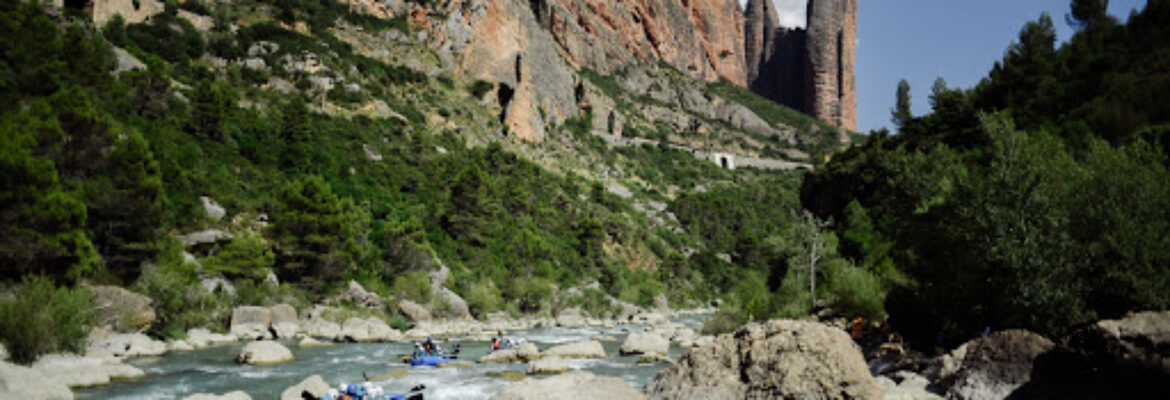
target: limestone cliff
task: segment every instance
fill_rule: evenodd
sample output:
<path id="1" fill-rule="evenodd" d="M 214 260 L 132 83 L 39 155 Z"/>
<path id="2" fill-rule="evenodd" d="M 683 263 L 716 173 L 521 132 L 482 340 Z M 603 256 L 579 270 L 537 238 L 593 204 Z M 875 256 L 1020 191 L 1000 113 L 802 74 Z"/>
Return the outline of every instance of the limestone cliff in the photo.
<path id="1" fill-rule="evenodd" d="M 634 62 L 654 64 L 661 60 L 697 79 L 707 81 L 724 79 L 741 86 L 746 85 L 747 75 L 743 55 L 743 15 L 737 0 L 531 0 L 529 4 L 532 11 L 552 35 L 558 47 L 571 63 L 607 74 L 614 72 L 619 66 Z"/>

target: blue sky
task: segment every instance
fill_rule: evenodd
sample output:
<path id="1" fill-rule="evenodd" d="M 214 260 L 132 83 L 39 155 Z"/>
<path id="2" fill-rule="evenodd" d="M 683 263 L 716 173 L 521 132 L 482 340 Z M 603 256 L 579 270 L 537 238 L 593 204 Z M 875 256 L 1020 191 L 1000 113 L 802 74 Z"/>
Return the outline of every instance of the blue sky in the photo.
<path id="1" fill-rule="evenodd" d="M 904 77 L 911 85 L 912 110 L 916 116 L 929 112 L 929 92 L 936 78 L 943 77 L 951 87 L 972 87 L 989 72 L 995 61 L 999 60 L 1026 22 L 1038 19 L 1045 10 L 1052 15 L 1061 41 L 1067 40 L 1074 31 L 1064 23 L 1070 0 L 859 0 L 859 28 L 856 71 L 858 94 L 859 131 L 864 132 L 883 127 L 890 127 L 890 114 L 898 81 Z M 785 26 L 804 26 L 806 0 L 773 0 Z M 1131 10 L 1144 7 L 1146 0 L 1111 0 L 1109 11 L 1123 21 L 1128 18 Z"/>
<path id="2" fill-rule="evenodd" d="M 890 110 L 893 106 L 897 82 L 904 77 L 911 85 L 912 109 L 916 116 L 929 112 L 929 93 L 935 78 L 942 76 L 951 87 L 972 87 L 989 72 L 995 61 L 1000 59 L 1026 22 L 1037 19 L 1045 11 L 1052 15 L 1060 41 L 1066 41 L 1074 32 L 1065 22 L 1069 0 L 986 0 L 982 1 L 928 0 L 860 0 L 856 77 L 858 88 L 859 131 L 865 132 L 890 125 Z M 1144 7 L 1146 0 L 1111 0 L 1110 12 L 1124 22 L 1132 9 Z"/>

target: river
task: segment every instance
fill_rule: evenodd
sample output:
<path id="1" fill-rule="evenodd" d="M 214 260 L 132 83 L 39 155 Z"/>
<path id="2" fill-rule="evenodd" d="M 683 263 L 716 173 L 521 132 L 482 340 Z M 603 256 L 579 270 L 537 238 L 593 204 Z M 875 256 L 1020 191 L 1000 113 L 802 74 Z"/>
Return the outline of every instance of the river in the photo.
<path id="1" fill-rule="evenodd" d="M 333 387 L 342 382 L 361 382 L 363 372 L 371 376 L 396 372 L 396 377 L 374 382 L 393 392 L 405 392 L 415 385 L 426 385 L 425 399 L 486 399 L 514 381 L 488 375 L 495 372 L 525 371 L 526 364 L 481 364 L 474 362 L 487 353 L 491 343 L 456 339 L 442 345 L 448 349 L 459 343 L 461 350 L 454 366 L 445 368 L 413 367 L 401 363 L 400 357 L 410 352 L 412 345 L 408 342 L 378 343 L 342 343 L 332 346 L 300 348 L 295 341 L 281 341 L 294 353 L 295 361 L 271 366 L 238 365 L 233 359 L 245 343 L 232 343 L 186 352 L 173 352 L 163 357 L 130 359 L 126 362 L 145 371 L 148 376 L 132 381 L 118 382 L 102 387 L 74 390 L 78 399 L 145 400 L 179 399 L 194 393 L 223 393 L 242 389 L 254 399 L 278 399 L 283 390 L 314 374 L 320 375 Z M 638 356 L 619 356 L 618 350 L 627 333 L 622 330 L 640 331 L 642 327 L 637 325 L 619 325 L 615 330 L 596 327 L 576 329 L 544 328 L 512 332 L 509 337 L 526 339 L 543 350 L 554 345 L 584 340 L 600 335 L 616 338 L 615 342 L 602 342 L 607 354 L 605 359 L 568 359 L 571 368 L 620 378 L 641 390 L 666 364 L 637 364 Z M 704 315 L 690 315 L 673 320 L 698 330 Z M 672 345 L 670 357 L 676 359 L 685 351 Z"/>

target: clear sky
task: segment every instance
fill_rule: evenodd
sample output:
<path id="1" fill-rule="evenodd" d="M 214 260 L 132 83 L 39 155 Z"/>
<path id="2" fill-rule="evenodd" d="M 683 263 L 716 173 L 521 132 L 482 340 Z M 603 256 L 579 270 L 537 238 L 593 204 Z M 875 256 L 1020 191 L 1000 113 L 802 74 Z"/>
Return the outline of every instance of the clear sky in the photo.
<path id="1" fill-rule="evenodd" d="M 859 27 L 856 72 L 858 95 L 859 130 L 864 133 L 877 128 L 890 126 L 890 114 L 898 81 L 904 77 L 911 85 L 912 110 L 917 116 L 928 112 L 930 88 L 937 77 L 943 77 L 951 87 L 972 87 L 989 72 L 995 61 L 999 60 L 1026 22 L 1038 19 L 1042 12 L 1048 12 L 1053 18 L 1061 41 L 1067 40 L 1074 31 L 1064 22 L 1070 0 L 859 0 Z M 804 26 L 806 0 L 773 0 L 780 14 L 782 24 Z M 1127 19 L 1132 9 L 1144 7 L 1146 0 L 1111 0 L 1109 11 L 1123 21 Z"/>

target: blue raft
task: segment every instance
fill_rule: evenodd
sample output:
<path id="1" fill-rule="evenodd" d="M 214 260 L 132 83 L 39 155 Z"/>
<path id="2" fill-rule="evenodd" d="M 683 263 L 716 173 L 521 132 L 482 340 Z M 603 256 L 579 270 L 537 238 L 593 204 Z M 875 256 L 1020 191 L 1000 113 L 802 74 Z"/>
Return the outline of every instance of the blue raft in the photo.
<path id="1" fill-rule="evenodd" d="M 409 364 L 412 366 L 436 366 L 450 362 L 449 358 L 441 356 L 420 356 L 418 357 L 414 357 L 409 360 Z"/>

